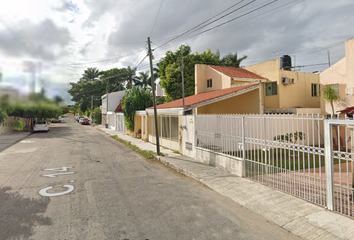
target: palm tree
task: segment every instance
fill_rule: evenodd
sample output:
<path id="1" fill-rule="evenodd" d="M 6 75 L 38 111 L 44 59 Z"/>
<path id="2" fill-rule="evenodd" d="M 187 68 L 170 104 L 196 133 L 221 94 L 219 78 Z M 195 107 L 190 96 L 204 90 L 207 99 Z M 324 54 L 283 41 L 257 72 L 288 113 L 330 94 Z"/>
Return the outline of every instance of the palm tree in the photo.
<path id="1" fill-rule="evenodd" d="M 238 52 L 234 53 L 235 54 L 230 53 L 222 58 L 220 61 L 221 64 L 233 67 L 240 67 L 241 62 L 247 58 L 247 56 L 243 56 L 242 58 L 238 58 L 237 53 Z"/>
<path id="2" fill-rule="evenodd" d="M 151 88 L 151 77 L 149 75 L 149 71 L 145 71 L 147 72 L 140 72 L 139 74 L 140 76 L 136 78 L 140 81 L 135 84 L 135 85 L 140 86 L 142 86 L 145 91 L 150 85 Z"/>
<path id="3" fill-rule="evenodd" d="M 127 89 L 131 89 L 133 85 L 134 85 L 139 81 L 136 76 L 136 69 L 134 68 L 130 68 L 130 66 L 128 66 L 125 70 L 125 77 L 126 87 Z"/>
<path id="4" fill-rule="evenodd" d="M 96 81 L 100 75 L 100 71 L 96 68 L 87 68 L 89 69 L 85 70 L 82 78 L 83 79 L 90 82 Z"/>
<path id="5" fill-rule="evenodd" d="M 322 97 L 325 102 L 329 102 L 331 106 L 332 110 L 332 114 L 335 115 L 334 108 L 334 102 L 338 102 L 341 99 L 338 92 L 330 85 L 326 85 L 325 89 L 323 91 L 323 95 Z"/>

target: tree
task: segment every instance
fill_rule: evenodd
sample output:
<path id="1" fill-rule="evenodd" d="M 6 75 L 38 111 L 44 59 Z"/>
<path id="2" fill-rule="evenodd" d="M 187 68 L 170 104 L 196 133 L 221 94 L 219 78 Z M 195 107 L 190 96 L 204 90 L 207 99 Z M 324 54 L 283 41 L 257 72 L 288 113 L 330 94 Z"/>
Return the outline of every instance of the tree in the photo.
<path id="1" fill-rule="evenodd" d="M 184 78 L 184 87 L 185 97 L 189 96 L 194 95 L 195 91 L 195 64 L 222 65 L 233 66 L 238 68 L 242 60 L 246 59 L 246 56 L 239 59 L 237 57 L 237 53 L 231 53 L 224 57 L 220 61 L 220 52 L 214 53 L 209 49 L 200 54 L 198 53 L 192 54 L 190 46 L 183 46 Z M 167 101 L 170 101 L 182 98 L 182 85 L 181 62 L 181 56 L 182 46 L 176 52 L 168 51 L 165 56 L 165 57 L 160 60 L 158 64 L 159 69 L 160 85 L 164 90 L 167 96 Z"/>
<path id="2" fill-rule="evenodd" d="M 153 106 L 152 94 L 146 91 L 140 87 L 133 86 L 131 89 L 127 90 L 127 91 L 122 103 L 124 118 L 125 124 L 127 129 L 131 131 L 134 131 L 134 120 L 135 112 L 139 110 L 144 110 L 149 107 Z"/>
<path id="3" fill-rule="evenodd" d="M 125 69 L 122 69 L 114 68 L 105 71 L 101 71 L 100 79 L 105 79 L 107 80 L 103 80 L 103 84 L 106 84 L 107 88 L 106 87 L 107 92 L 118 91 L 124 90 L 124 82 L 125 82 L 124 78 L 126 73 Z"/>
<path id="4" fill-rule="evenodd" d="M 149 75 L 149 71 L 145 71 L 147 72 L 140 72 L 138 77 L 136 78 L 140 81 L 136 83 L 136 86 L 140 86 L 145 90 L 149 87 L 151 87 L 151 79 Z"/>
<path id="5" fill-rule="evenodd" d="M 338 102 L 341 99 L 338 92 L 330 85 L 326 85 L 325 89 L 323 90 L 322 97 L 325 102 L 329 102 L 331 106 L 333 116 L 334 114 L 335 116 L 334 106 L 334 102 Z"/>
<path id="6" fill-rule="evenodd" d="M 241 62 L 247 58 L 247 56 L 243 56 L 242 58 L 238 58 L 237 53 L 236 51 L 233 55 L 233 53 L 230 53 L 223 57 L 220 62 L 224 65 L 226 66 L 235 67 L 240 67 Z"/>
<path id="7" fill-rule="evenodd" d="M 130 89 L 139 81 L 136 76 L 136 69 L 134 68 L 130 68 L 130 66 L 128 66 L 128 67 L 124 69 L 124 78 L 126 85 L 126 89 Z"/>
<path id="8" fill-rule="evenodd" d="M 85 70 L 83 76 L 82 74 L 82 79 L 86 81 L 92 82 L 96 80 L 97 80 L 100 75 L 100 71 L 96 68 L 87 68 L 89 69 Z"/>
<path id="9" fill-rule="evenodd" d="M 77 83 L 70 83 L 71 87 L 72 88 L 68 90 L 68 93 L 72 96 L 71 100 L 75 102 L 78 106 L 81 111 L 84 112 L 91 108 L 91 99 L 93 95 L 95 98 L 100 97 L 106 93 L 106 82 L 98 81 L 89 82 L 84 79 L 80 79 Z M 93 106 L 94 108 L 99 106 L 101 102 L 97 101 L 93 101 Z"/>

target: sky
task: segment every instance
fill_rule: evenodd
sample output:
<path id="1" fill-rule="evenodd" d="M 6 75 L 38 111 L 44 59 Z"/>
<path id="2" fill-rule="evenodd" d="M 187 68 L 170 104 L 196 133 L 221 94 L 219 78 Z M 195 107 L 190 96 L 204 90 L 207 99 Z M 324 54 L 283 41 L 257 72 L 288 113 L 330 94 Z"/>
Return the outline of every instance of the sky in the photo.
<path id="1" fill-rule="evenodd" d="M 38 0 L 27 1 L 12 0 L 2 4 L 0 11 L 0 69 L 2 76 L 0 87 L 11 86 L 22 92 L 29 92 L 34 78 L 36 83 L 36 92 L 44 86 L 49 95 L 67 95 L 68 83 L 78 81 L 87 67 L 95 67 L 101 70 L 126 67 L 136 67 L 138 72 L 149 71 L 149 62 L 147 57 L 147 38 L 150 36 L 155 65 L 169 51 L 175 51 L 182 45 L 190 45 L 193 53 L 201 53 L 209 49 L 213 52 L 220 51 L 221 57 L 236 51 L 239 57 L 248 56 L 241 66 L 247 66 L 274 59 L 283 55 L 291 55 L 293 66 L 300 66 L 295 70 L 305 72 L 324 71 L 327 67 L 343 58 L 345 54 L 344 41 L 354 37 L 354 1 L 350 0 L 225 0 L 221 1 L 209 0 Z"/>

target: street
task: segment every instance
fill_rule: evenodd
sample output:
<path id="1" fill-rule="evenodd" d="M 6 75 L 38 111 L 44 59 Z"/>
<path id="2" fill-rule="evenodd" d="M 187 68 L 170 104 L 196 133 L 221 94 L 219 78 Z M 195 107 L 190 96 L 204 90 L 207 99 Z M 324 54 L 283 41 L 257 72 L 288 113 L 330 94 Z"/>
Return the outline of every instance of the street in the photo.
<path id="1" fill-rule="evenodd" d="M 20 142 L 0 153 L 0 239 L 127 239 L 132 240 L 181 239 L 299 239 L 299 238 L 275 224 L 213 191 L 199 183 L 176 172 L 153 160 L 144 159 L 115 140 L 108 137 L 92 126 L 80 126 L 72 116 L 65 116 L 62 123 L 51 124 L 50 132 L 34 133 Z"/>

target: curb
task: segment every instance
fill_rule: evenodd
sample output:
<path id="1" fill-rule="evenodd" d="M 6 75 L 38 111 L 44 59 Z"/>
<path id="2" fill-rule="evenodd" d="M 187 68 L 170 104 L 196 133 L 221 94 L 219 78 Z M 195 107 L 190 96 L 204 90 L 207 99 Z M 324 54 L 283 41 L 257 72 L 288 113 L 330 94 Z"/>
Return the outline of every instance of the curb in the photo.
<path id="1" fill-rule="evenodd" d="M 1 149 L 0 148 L 0 152 L 2 152 L 7 149 L 21 141 L 31 135 L 32 135 L 32 132 L 28 132 L 30 133 L 28 134 L 27 135 L 16 140 L 7 146 Z"/>
<path id="2" fill-rule="evenodd" d="M 195 175 L 172 163 L 163 159 L 163 157 L 155 155 L 154 156 L 155 160 L 159 161 L 165 165 L 166 166 L 177 171 L 179 173 L 183 174 L 183 175 L 191 178 L 201 183 L 202 183 L 201 179 Z"/>

